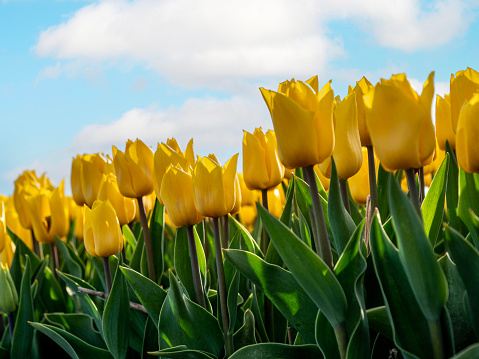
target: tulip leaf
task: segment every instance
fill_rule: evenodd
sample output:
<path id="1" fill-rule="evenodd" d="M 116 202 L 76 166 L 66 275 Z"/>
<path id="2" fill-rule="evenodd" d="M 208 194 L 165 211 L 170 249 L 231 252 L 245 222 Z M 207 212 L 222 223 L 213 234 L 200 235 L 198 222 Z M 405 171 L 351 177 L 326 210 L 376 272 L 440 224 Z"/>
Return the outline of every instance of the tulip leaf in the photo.
<path id="1" fill-rule="evenodd" d="M 314 339 L 315 324 L 314 320 L 317 312 L 317 307 L 298 283 L 290 272 L 279 267 L 266 262 L 254 254 L 245 251 L 229 249 L 223 251 L 226 259 L 240 272 L 244 275 L 262 291 L 288 320 L 291 326 L 304 335 L 308 342 L 313 343 Z"/>
<path id="2" fill-rule="evenodd" d="M 86 314 L 80 313 L 45 313 L 45 319 L 52 325 L 64 330 L 91 345 L 99 348 L 106 349 L 106 345 L 98 331 L 94 328 L 92 318 Z"/>
<path id="3" fill-rule="evenodd" d="M 479 234 L 471 217 L 471 211 L 474 213 L 479 214 L 479 174 L 470 174 L 461 169 L 459 170 L 459 192 L 458 215 L 470 232 L 474 242 L 479 244 Z"/>
<path id="4" fill-rule="evenodd" d="M 175 248 L 175 252 L 174 256 L 176 272 L 182 284 L 185 288 L 190 299 L 195 300 L 196 296 L 194 286 L 191 262 L 188 236 L 186 227 L 181 227 L 176 231 Z M 195 239 L 195 244 L 202 283 L 205 283 L 206 264 L 206 260 L 202 245 L 194 227 L 193 231 Z"/>
<path id="5" fill-rule="evenodd" d="M 167 294 L 160 286 L 138 272 L 126 267 L 120 266 L 121 271 L 128 281 L 133 290 L 148 313 L 155 326 L 158 327 L 158 323 L 160 311 Z"/>
<path id="6" fill-rule="evenodd" d="M 63 312 L 67 311 L 67 306 L 70 299 L 69 297 L 65 297 L 64 293 L 59 283 L 48 266 L 46 266 L 43 272 L 38 275 L 38 294 L 36 298 L 43 306 L 45 309 L 45 311 L 52 312 Z"/>
<path id="7" fill-rule="evenodd" d="M 437 261 L 436 257 L 431 244 L 425 233 L 423 225 L 417 213 L 408 197 L 403 193 L 398 182 L 391 176 L 389 191 L 389 198 L 394 227 L 396 231 L 400 259 L 414 294 L 424 314 L 429 321 L 433 322 L 439 320 L 443 309 L 446 303 L 448 294 L 447 283 L 445 276 Z"/>
<path id="8" fill-rule="evenodd" d="M 340 359 L 340 355 L 336 337 L 334 329 L 323 313 L 319 310 L 316 319 L 315 328 L 315 332 L 316 342 L 322 353 L 325 358 L 332 359 Z"/>
<path id="9" fill-rule="evenodd" d="M 233 354 L 229 359 L 255 359 L 259 358 L 266 359 L 275 359 L 279 358 L 284 359 L 311 358 L 322 358 L 321 352 L 317 345 L 291 345 L 276 343 L 261 343 L 244 347 Z"/>
<path id="10" fill-rule="evenodd" d="M 162 358 L 185 359 L 215 359 L 217 358 L 208 353 L 202 352 L 204 351 L 194 350 L 189 349 L 184 345 L 179 345 L 179 346 L 168 348 L 161 350 L 149 353 L 150 355 L 157 356 L 161 356 Z"/>
<path id="11" fill-rule="evenodd" d="M 238 299 L 240 279 L 240 274 L 237 270 L 235 273 L 227 292 L 227 305 L 229 317 L 229 322 L 228 333 L 233 336 L 236 322 L 237 315 Z"/>
<path id="12" fill-rule="evenodd" d="M 33 301 L 31 289 L 31 266 L 28 254 L 25 258 L 25 266 L 19 293 L 18 292 L 19 305 L 17 310 L 16 321 L 13 332 L 13 337 L 11 351 L 12 358 L 26 358 L 30 353 L 32 345 L 34 332 L 33 328 L 27 323 L 34 320 L 34 314 Z"/>
<path id="13" fill-rule="evenodd" d="M 422 204 L 421 209 L 424 225 L 425 232 L 428 237 L 431 244 L 434 248 L 442 224 L 445 204 L 446 189 L 448 178 L 447 178 L 449 163 L 449 155 L 446 154 L 446 157 L 436 173 L 425 198 Z"/>
<path id="14" fill-rule="evenodd" d="M 333 239 L 334 247 L 340 256 L 356 228 L 356 224 L 355 223 L 345 208 L 341 196 L 339 180 L 335 163 L 334 158 L 331 156 L 331 173 L 328 202 L 328 215 L 330 227 L 333 235 Z"/>
<path id="15" fill-rule="evenodd" d="M 14 283 L 18 293 L 20 290 L 21 281 L 23 276 L 22 271 L 22 263 L 25 259 L 25 255 L 26 256 L 30 257 L 31 271 L 34 274 L 41 265 L 41 261 L 36 255 L 33 251 L 31 251 L 26 244 L 7 227 L 7 231 L 15 245 L 16 246 L 10 269 L 10 273 L 14 282 Z"/>
<path id="16" fill-rule="evenodd" d="M 169 272 L 170 288 L 161 310 L 158 329 L 159 337 L 159 350 L 180 345 L 184 345 L 191 350 L 197 350 L 206 352 L 218 357 L 222 351 L 224 346 L 224 337 L 217 320 L 214 316 L 202 307 L 188 299 L 183 293 L 181 287 L 171 271 Z"/>
<path id="17" fill-rule="evenodd" d="M 349 340 L 347 354 L 347 358 L 365 358 L 370 356 L 369 350 L 369 328 L 367 319 L 364 295 L 364 276 L 367 265 L 362 253 L 363 243 L 362 235 L 365 222 L 364 219 L 357 227 L 337 263 L 335 267 L 335 274 L 344 291 L 348 305 L 346 326 L 349 334 Z"/>
<path id="18" fill-rule="evenodd" d="M 447 212 L 449 217 L 449 221 L 450 225 L 460 231 L 463 225 L 463 224 L 458 215 L 459 191 L 459 170 L 455 154 L 450 145 L 448 141 L 446 141 L 446 153 L 449 154 L 449 159 L 448 178 L 446 190 L 446 198 Z"/>
<path id="19" fill-rule="evenodd" d="M 450 359 L 475 359 L 479 357 L 479 343 L 476 343 L 469 346 L 453 357 Z"/>
<path id="20" fill-rule="evenodd" d="M 387 236 L 380 224 L 376 213 L 371 224 L 370 235 L 370 242 L 375 271 L 380 283 L 389 318 L 392 325 L 394 342 L 402 352 L 422 358 L 428 357 L 433 350 L 430 342 L 429 329 L 427 321 L 414 295 L 405 271 L 399 257 L 399 253 Z"/>
<path id="21" fill-rule="evenodd" d="M 155 266 L 156 276 L 159 280 L 162 276 L 164 267 L 164 224 L 165 210 L 164 206 L 159 203 L 158 199 L 156 199 L 154 208 L 153 209 L 150 220 L 150 229 L 152 245 L 154 256 L 154 262 Z"/>
<path id="22" fill-rule="evenodd" d="M 106 302 L 103 314 L 102 321 L 103 336 L 109 350 L 116 359 L 126 358 L 130 339 L 130 313 L 128 287 L 126 280 L 121 270 L 117 270 L 113 283 L 110 294 Z"/>
<path id="23" fill-rule="evenodd" d="M 334 274 L 321 258 L 315 253 L 295 235 L 282 223 L 273 216 L 260 205 L 257 204 L 258 211 L 271 239 L 282 258 L 296 280 L 317 306 L 326 316 L 333 326 L 343 323 L 346 319 L 347 303 L 343 289 Z"/>
<path id="24" fill-rule="evenodd" d="M 284 224 L 289 227 L 291 223 L 291 217 L 294 210 L 293 204 L 295 188 L 296 177 L 294 176 L 293 176 L 290 181 L 288 189 L 286 193 L 286 202 L 281 215 L 280 220 Z"/>
<path id="25" fill-rule="evenodd" d="M 141 272 L 141 264 L 142 256 L 144 252 L 144 238 L 142 232 L 142 230 L 140 230 L 140 235 L 139 235 L 129 264 L 131 268 L 135 270 L 136 271 Z"/>
<path id="26" fill-rule="evenodd" d="M 69 274 L 58 271 L 57 272 L 59 276 L 66 284 L 71 291 L 77 295 L 80 301 L 80 304 L 83 312 L 90 316 L 94 321 L 101 334 L 102 332 L 102 324 L 100 315 L 97 307 L 88 294 L 78 291 L 78 287 L 82 287 L 93 290 L 95 289 L 88 283 L 80 279 Z"/>
<path id="27" fill-rule="evenodd" d="M 378 210 L 384 222 L 390 215 L 389 200 L 388 195 L 389 197 L 389 184 L 390 178 L 392 174 L 384 169 L 380 163 L 379 165 L 377 179 L 378 204 Z"/>
<path id="28" fill-rule="evenodd" d="M 141 352 L 142 354 L 141 358 L 150 358 L 153 356 L 147 353 L 153 352 L 158 350 L 158 333 L 157 328 L 150 317 L 148 317 L 145 325 L 143 337 L 142 348 Z"/>
<path id="29" fill-rule="evenodd" d="M 233 217 L 229 215 L 229 222 L 230 228 L 236 228 L 239 232 L 241 236 L 241 245 L 242 249 L 248 250 L 249 252 L 257 254 L 261 257 L 262 255 L 261 251 L 258 245 L 251 235 L 249 231 L 237 220 Z M 231 243 L 230 246 L 231 249 Z"/>
<path id="30" fill-rule="evenodd" d="M 468 304 L 466 306 L 467 313 L 476 334 L 476 338 L 479 338 L 479 252 L 466 240 L 462 236 L 459 232 L 448 226 L 446 226 L 446 244 L 448 252 L 451 257 L 452 261 L 456 264 L 457 270 L 464 284 L 466 291 L 466 296 Z"/>
<path id="31" fill-rule="evenodd" d="M 238 329 L 236 333 L 235 332 L 233 338 L 234 344 L 234 348 L 236 351 L 244 347 L 249 345 L 256 344 L 255 331 L 255 319 L 253 314 L 250 309 L 246 309 L 244 313 L 244 324 Z"/>
<path id="32" fill-rule="evenodd" d="M 72 358 L 78 359 L 87 358 L 96 358 L 103 359 L 112 358 L 112 355 L 107 350 L 99 348 L 89 344 L 81 339 L 65 330 L 49 325 L 37 323 L 29 323 L 33 328 L 46 335 L 56 343 Z"/>
<path id="33" fill-rule="evenodd" d="M 55 237 L 56 244 L 62 255 L 65 261 L 67 267 L 70 274 L 80 278 L 83 278 L 84 269 L 81 260 L 73 258 L 74 253 L 68 248 L 69 244 L 66 243 L 56 236 Z"/>
<path id="34" fill-rule="evenodd" d="M 393 338 L 393 333 L 387 309 L 384 305 L 380 307 L 372 308 L 367 310 L 367 315 L 369 326 L 372 329 L 392 340 Z"/>

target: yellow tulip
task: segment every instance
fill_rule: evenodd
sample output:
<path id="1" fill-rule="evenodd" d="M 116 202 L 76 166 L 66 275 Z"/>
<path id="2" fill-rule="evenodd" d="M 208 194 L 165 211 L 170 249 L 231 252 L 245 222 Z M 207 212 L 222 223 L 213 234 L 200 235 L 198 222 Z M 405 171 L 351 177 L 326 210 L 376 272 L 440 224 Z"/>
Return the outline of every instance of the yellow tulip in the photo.
<path id="1" fill-rule="evenodd" d="M 287 179 L 289 181 L 292 177 L 292 176 L 295 171 L 295 169 L 286 168 L 285 166 L 284 180 L 285 179 Z"/>
<path id="2" fill-rule="evenodd" d="M 168 213 L 171 223 L 178 228 L 197 224 L 201 222 L 204 218 L 196 209 L 194 201 L 193 178 L 189 170 L 185 171 L 179 166 L 170 165 L 163 177 L 161 185 L 161 197 L 164 201 L 165 208 Z"/>
<path id="3" fill-rule="evenodd" d="M 13 242 L 10 237 L 11 236 L 6 236 L 5 239 L 5 246 L 3 250 L 4 251 L 0 251 L 0 264 L 5 264 L 9 267 L 11 267 L 11 265 L 13 258 L 15 250 L 15 246 Z"/>
<path id="4" fill-rule="evenodd" d="M 163 143 L 157 145 L 157 149 L 154 155 L 154 178 L 153 183 L 155 192 L 160 203 L 164 205 L 161 195 L 161 185 L 163 177 L 170 165 L 176 166 L 179 165 L 182 169 L 186 171 L 188 167 L 188 163 L 187 158 L 183 157 L 178 145 L 178 149 L 180 153 L 168 145 Z"/>
<path id="5" fill-rule="evenodd" d="M 424 174 L 426 175 L 431 174 L 436 172 L 441 164 L 445 157 L 445 151 L 440 149 L 438 141 L 436 141 L 436 145 L 435 152 L 433 157 L 433 161 L 428 165 L 424 167 Z"/>
<path id="6" fill-rule="evenodd" d="M 360 79 L 362 80 L 356 82 L 356 85 L 353 89 L 350 85 L 348 93 L 354 92 L 356 96 L 358 122 L 358 126 L 359 134 L 362 146 L 366 147 L 372 145 L 368 129 L 367 127 L 365 109 L 363 95 L 375 87 L 364 77 Z"/>
<path id="7" fill-rule="evenodd" d="M 429 163 L 434 153 L 435 143 L 435 132 L 431 117 L 431 107 L 434 90 L 434 72 L 431 72 L 423 87 L 421 97 L 413 90 L 404 74 L 393 75 L 390 80 L 381 79 L 381 83 L 378 84 L 364 96 L 367 124 L 371 139 L 377 155 L 383 166 L 389 170 L 419 168 Z"/>
<path id="8" fill-rule="evenodd" d="M 84 155 L 82 158 L 81 181 L 82 189 L 86 204 L 91 207 L 93 203 L 98 197 L 98 195 L 102 181 L 105 168 L 106 162 L 100 154 L 93 154 L 89 155 Z"/>
<path id="9" fill-rule="evenodd" d="M 243 145 L 243 175 L 246 186 L 250 189 L 268 189 L 277 186 L 282 180 L 284 176 L 284 167 L 281 162 L 278 154 L 276 137 L 274 131 L 268 130 L 266 136 L 260 128 L 255 128 L 254 135 L 244 130 Z"/>
<path id="10" fill-rule="evenodd" d="M 338 175 L 340 179 L 346 180 L 358 172 L 361 167 L 363 159 L 361 148 L 361 141 L 359 136 L 357 115 L 356 102 L 356 95 L 351 93 L 335 106 L 334 112 L 334 120 L 335 146 L 332 155 L 336 163 Z M 319 165 L 320 170 L 326 177 L 330 177 L 331 165 L 331 157 L 329 157 Z"/>
<path id="11" fill-rule="evenodd" d="M 235 180 L 234 188 L 235 194 L 235 203 L 233 208 L 230 213 L 233 215 L 237 214 L 240 210 L 242 205 L 242 198 L 241 187 L 238 175 L 236 175 Z"/>
<path id="12" fill-rule="evenodd" d="M 89 207 L 84 206 L 84 238 L 85 248 L 90 255 L 97 257 L 106 257 L 118 254 L 123 247 L 123 238 L 119 223 L 114 209 L 109 200 L 104 201 L 96 200 L 93 205 L 91 211 Z"/>
<path id="13" fill-rule="evenodd" d="M 98 195 L 98 199 L 104 201 L 109 200 L 115 210 L 117 216 L 119 221 L 120 225 L 124 225 L 130 223 L 135 218 L 135 214 L 136 208 L 135 206 L 136 200 L 131 198 L 124 197 L 120 192 L 117 183 L 117 178 L 113 175 L 104 175 Z"/>
<path id="14" fill-rule="evenodd" d="M 468 69 L 456 72 L 456 74 L 451 74 L 450 85 L 451 120 L 453 131 L 457 133 L 458 120 L 461 109 L 466 102 L 470 100 L 475 92 L 479 90 L 479 73 L 471 68 L 466 68 Z"/>
<path id="15" fill-rule="evenodd" d="M 325 191 L 329 191 L 330 179 L 324 175 L 321 171 L 319 167 L 319 165 L 315 165 L 314 168 L 314 170 L 320 181 Z"/>
<path id="16" fill-rule="evenodd" d="M 462 108 L 459 116 L 456 134 L 456 154 L 459 167 L 469 173 L 479 173 L 479 147 L 478 143 L 479 135 L 479 91 L 472 96 L 472 97 Z"/>
<path id="17" fill-rule="evenodd" d="M 334 146 L 334 133 L 332 119 L 334 94 L 329 81 L 318 94 L 305 82 L 292 80 L 280 83 L 278 92 L 271 91 L 261 88 L 261 92 L 270 112 L 277 139 L 279 156 L 284 166 L 290 168 L 306 167 L 321 163 L 330 156 Z"/>
<path id="18" fill-rule="evenodd" d="M 235 182 L 238 154 L 235 154 L 223 167 L 208 157 L 199 158 L 195 166 L 193 174 L 193 184 L 195 196 L 195 205 L 199 213 L 206 217 L 220 217 L 229 213 L 233 210 L 235 203 Z"/>
<path id="19" fill-rule="evenodd" d="M 268 205 L 268 210 L 274 217 L 280 218 L 283 211 L 284 206 L 286 203 L 285 195 L 282 187 L 283 186 L 279 185 L 274 188 L 272 188 L 267 191 Z"/>
<path id="20" fill-rule="evenodd" d="M 5 209 L 5 217 L 6 227 L 8 228 L 19 238 L 29 247 L 27 248 L 33 249 L 32 235 L 31 230 L 25 228 L 21 225 L 20 220 L 18 214 L 15 209 L 13 200 L 13 196 L 7 198 L 0 196 L 0 201 L 4 203 Z"/>
<path id="21" fill-rule="evenodd" d="M 41 243 L 55 243 L 55 235 L 61 238 L 67 235 L 69 228 L 69 215 L 68 210 L 69 206 L 68 201 L 64 194 L 64 181 L 62 181 L 59 187 L 51 191 L 42 188 L 37 194 L 28 198 L 28 204 L 31 215 L 32 225 L 36 240 Z"/>
<path id="22" fill-rule="evenodd" d="M 452 125 L 451 118 L 451 114 L 450 95 L 445 95 L 443 99 L 441 96 L 437 95 L 436 100 L 436 136 L 440 149 L 444 151 L 446 147 L 446 142 L 447 140 L 454 151 L 456 141 L 455 130 Z"/>
<path id="23" fill-rule="evenodd" d="M 359 205 L 366 205 L 367 196 L 370 194 L 369 175 L 368 153 L 366 147 L 362 147 L 362 152 L 363 156 L 362 165 L 359 171 L 353 176 L 348 180 L 349 189 L 351 194 L 352 199 Z M 376 175 L 379 167 L 379 161 L 375 160 L 376 168 Z"/>
<path id="24" fill-rule="evenodd" d="M 153 153 L 149 147 L 144 144 L 141 140 L 137 139 L 134 143 L 130 139 L 126 144 L 126 148 L 124 153 L 120 151 L 113 145 L 114 165 L 118 183 L 119 190 L 125 197 L 136 198 L 145 196 L 153 192 Z"/>
<path id="25" fill-rule="evenodd" d="M 261 192 L 256 190 L 251 190 L 247 187 L 245 182 L 244 181 L 244 177 L 242 173 L 237 174 L 240 186 L 241 196 L 241 206 L 251 205 L 255 207 L 255 203 L 259 200 L 261 196 Z"/>
<path id="26" fill-rule="evenodd" d="M 254 223 L 257 216 L 257 213 L 256 206 L 252 205 L 244 205 L 246 206 L 241 206 L 241 208 L 238 214 L 241 222 L 247 229 L 251 231 L 253 228 Z"/>
<path id="27" fill-rule="evenodd" d="M 75 238 L 80 239 L 78 240 L 83 240 L 83 222 L 84 214 L 83 216 L 84 211 L 83 206 L 78 206 L 74 200 L 73 201 L 73 197 L 70 202 L 70 220 L 75 220 L 75 230 L 74 234 Z"/>
<path id="28" fill-rule="evenodd" d="M 81 179 L 82 175 L 82 157 L 84 157 L 80 155 L 75 156 L 72 161 L 71 178 L 71 182 L 72 194 L 73 198 L 77 205 L 82 206 L 86 203 L 86 200 L 83 192 L 82 181 Z"/>

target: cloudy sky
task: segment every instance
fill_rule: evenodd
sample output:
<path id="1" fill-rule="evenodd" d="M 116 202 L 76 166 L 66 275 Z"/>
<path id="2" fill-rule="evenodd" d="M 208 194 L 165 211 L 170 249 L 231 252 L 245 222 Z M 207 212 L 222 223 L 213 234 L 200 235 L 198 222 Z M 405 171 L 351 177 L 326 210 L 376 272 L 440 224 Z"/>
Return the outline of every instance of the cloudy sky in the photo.
<path id="1" fill-rule="evenodd" d="M 26 169 L 46 172 L 56 185 L 65 177 L 68 193 L 71 159 L 77 154 L 100 152 L 110 153 L 112 144 L 124 149 L 125 140 L 139 138 L 156 150 L 156 144 L 174 136 L 183 148 L 193 136 L 196 154 L 205 155 L 213 151 L 222 162 L 241 149 L 242 129 L 253 132 L 255 127 L 271 128 L 271 121 L 258 87 L 276 89 L 279 82 L 292 78 L 304 80 L 318 73 L 321 85 L 332 79 L 334 92 L 344 97 L 348 87 L 364 75 L 374 83 L 395 73 L 405 72 L 419 92 L 430 71 L 435 71 L 436 92 L 442 95 L 449 92 L 450 73 L 470 67 L 479 70 L 479 1 L 361 0 L 134 0 L 75 1 L 61 0 L 0 0 L 0 194 L 11 195 L 15 178 Z"/>

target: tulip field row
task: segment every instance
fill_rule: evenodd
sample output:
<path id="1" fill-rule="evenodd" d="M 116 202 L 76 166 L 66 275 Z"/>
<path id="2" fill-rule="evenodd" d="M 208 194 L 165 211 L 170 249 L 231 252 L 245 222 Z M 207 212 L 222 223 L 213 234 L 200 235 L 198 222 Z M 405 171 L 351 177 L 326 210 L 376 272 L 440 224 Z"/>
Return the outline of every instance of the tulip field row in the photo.
<path id="1" fill-rule="evenodd" d="M 260 88 L 275 130 L 243 132 L 241 173 L 237 171 L 238 153 L 222 166 L 214 154 L 202 157 L 195 154 L 192 139 L 183 150 L 174 138 L 158 144 L 155 152 L 140 140 L 127 142 L 124 151 L 113 146 L 111 154 L 84 154 L 73 157 L 70 182 L 73 197 L 65 197 L 64 181 L 56 188 L 46 175 L 27 170 L 16 179 L 13 196 L 0 198 L 0 358 L 189 358 L 193 359 L 246 358 L 284 359 L 305 358 L 350 359 L 374 358 L 479 358 L 479 73 L 469 68 L 451 75 L 450 94 L 434 97 L 434 72 L 429 75 L 419 95 L 402 73 L 373 85 L 365 77 L 349 88 L 346 98 L 335 97 L 330 81 L 320 88 L 317 75 L 305 81 L 284 81 L 276 91 Z M 436 108 L 433 122 L 431 106 Z"/>

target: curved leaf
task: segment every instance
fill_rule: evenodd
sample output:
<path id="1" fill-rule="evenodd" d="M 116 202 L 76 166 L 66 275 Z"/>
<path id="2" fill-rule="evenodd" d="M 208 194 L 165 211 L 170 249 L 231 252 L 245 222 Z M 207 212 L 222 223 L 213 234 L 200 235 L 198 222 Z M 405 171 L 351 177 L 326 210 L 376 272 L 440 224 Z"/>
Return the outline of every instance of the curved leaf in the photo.
<path id="1" fill-rule="evenodd" d="M 275 343 L 261 343 L 247 346 L 235 352 L 229 359 L 255 359 L 259 358 L 266 359 L 279 359 L 277 358 L 286 359 L 309 358 L 322 358 L 322 355 L 319 349 L 316 345 L 290 345 Z"/>

